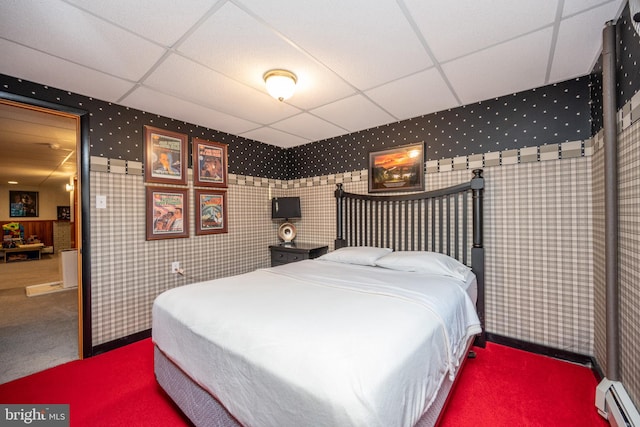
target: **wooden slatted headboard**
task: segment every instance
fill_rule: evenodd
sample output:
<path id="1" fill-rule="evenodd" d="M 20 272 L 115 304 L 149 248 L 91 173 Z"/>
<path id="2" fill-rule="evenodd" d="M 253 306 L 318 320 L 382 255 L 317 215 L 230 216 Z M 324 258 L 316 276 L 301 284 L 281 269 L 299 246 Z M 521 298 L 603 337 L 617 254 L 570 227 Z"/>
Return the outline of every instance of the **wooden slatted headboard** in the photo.
<path id="1" fill-rule="evenodd" d="M 337 227 L 335 245 L 336 249 L 347 246 L 368 246 L 387 247 L 399 251 L 431 251 L 444 253 L 471 267 L 477 278 L 478 294 L 476 306 L 484 333 L 476 340 L 476 345 L 484 346 L 485 300 L 484 280 L 483 213 L 484 180 L 481 169 L 475 169 L 471 181 L 450 187 L 432 191 L 410 194 L 386 196 L 348 193 L 343 190 L 342 184 L 338 184 L 335 192 L 336 202 Z"/>

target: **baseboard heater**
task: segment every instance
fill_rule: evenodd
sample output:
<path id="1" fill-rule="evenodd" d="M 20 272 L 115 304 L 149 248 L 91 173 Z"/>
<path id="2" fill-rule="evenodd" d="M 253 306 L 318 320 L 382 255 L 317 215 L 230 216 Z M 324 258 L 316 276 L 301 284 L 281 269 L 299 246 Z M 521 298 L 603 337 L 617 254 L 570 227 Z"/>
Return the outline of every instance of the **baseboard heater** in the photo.
<path id="1" fill-rule="evenodd" d="M 596 406 L 600 415 L 609 421 L 610 425 L 614 427 L 640 427 L 640 415 L 621 382 L 614 381 L 604 378 L 596 388 Z"/>

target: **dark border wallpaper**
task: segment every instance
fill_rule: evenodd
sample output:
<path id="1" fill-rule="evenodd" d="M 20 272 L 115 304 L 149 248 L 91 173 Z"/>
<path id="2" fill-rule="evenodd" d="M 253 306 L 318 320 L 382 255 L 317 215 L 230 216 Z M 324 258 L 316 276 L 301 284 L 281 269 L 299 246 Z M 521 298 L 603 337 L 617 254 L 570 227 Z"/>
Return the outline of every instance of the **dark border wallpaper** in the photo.
<path id="1" fill-rule="evenodd" d="M 628 2 L 620 18 L 616 24 L 616 37 L 618 44 L 616 51 L 617 67 L 617 86 L 618 90 L 617 101 L 617 108 L 620 109 L 640 90 L 640 68 L 638 64 L 640 61 L 640 37 L 633 27 L 630 12 Z"/>
<path id="2" fill-rule="evenodd" d="M 633 27 L 631 21 L 629 5 L 627 4 L 616 24 L 616 34 L 617 46 L 616 50 L 617 110 L 623 108 L 640 89 L 640 74 L 638 64 L 640 60 L 640 37 Z M 590 76 L 591 86 L 591 99 L 592 135 L 597 134 L 603 127 L 602 86 L 602 57 L 600 57 Z"/>
<path id="3" fill-rule="evenodd" d="M 589 76 L 572 80 L 423 116 L 339 137 L 295 147 L 289 149 L 289 175 L 291 179 L 366 169 L 369 152 L 395 146 L 424 141 L 426 146 L 426 160 L 448 158 L 586 139 L 590 138 Z"/>

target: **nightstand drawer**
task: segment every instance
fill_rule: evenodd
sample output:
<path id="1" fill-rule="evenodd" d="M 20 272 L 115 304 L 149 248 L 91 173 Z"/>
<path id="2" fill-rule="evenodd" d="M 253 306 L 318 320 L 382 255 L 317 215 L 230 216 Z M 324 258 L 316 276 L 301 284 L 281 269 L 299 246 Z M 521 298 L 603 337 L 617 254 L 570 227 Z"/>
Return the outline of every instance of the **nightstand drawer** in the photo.
<path id="1" fill-rule="evenodd" d="M 274 250 L 272 252 L 272 262 L 288 263 L 298 261 L 304 259 L 308 259 L 308 254 L 302 253 L 291 253 L 282 251 Z"/>
<path id="2" fill-rule="evenodd" d="M 276 266 L 308 259 L 314 259 L 328 252 L 328 246 L 317 245 L 313 244 L 294 244 L 289 246 L 277 245 L 273 245 L 269 247 L 271 254 L 271 265 Z"/>

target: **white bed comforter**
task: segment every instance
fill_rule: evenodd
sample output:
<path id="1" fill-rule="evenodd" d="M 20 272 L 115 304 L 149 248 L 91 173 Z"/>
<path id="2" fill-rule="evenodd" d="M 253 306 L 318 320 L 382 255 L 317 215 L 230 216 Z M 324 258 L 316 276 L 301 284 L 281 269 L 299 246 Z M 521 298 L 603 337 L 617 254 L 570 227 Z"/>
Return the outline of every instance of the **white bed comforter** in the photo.
<path id="1" fill-rule="evenodd" d="M 232 277 L 175 288 L 158 296 L 153 306 L 153 341 L 166 355 L 193 379 L 214 396 L 245 426 L 378 426 L 413 426 L 427 409 L 447 374 L 454 375 L 468 338 L 482 331 L 473 305 L 458 279 L 315 260 L 308 260 Z"/>

